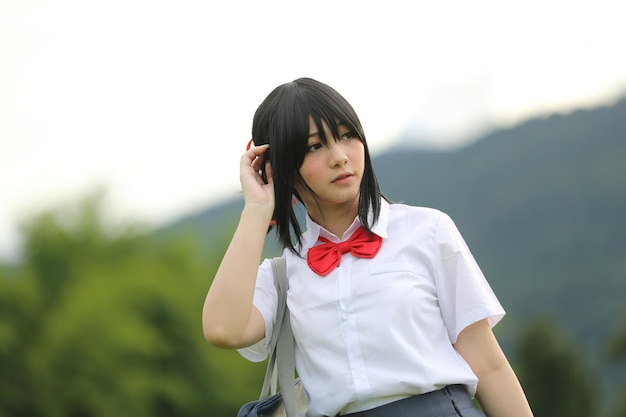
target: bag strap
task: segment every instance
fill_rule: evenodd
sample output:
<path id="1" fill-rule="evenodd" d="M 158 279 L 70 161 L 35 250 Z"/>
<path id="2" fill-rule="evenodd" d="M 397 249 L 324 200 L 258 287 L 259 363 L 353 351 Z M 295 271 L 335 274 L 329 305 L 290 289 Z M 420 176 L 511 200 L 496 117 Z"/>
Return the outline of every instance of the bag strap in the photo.
<path id="1" fill-rule="evenodd" d="M 274 281 L 278 295 L 277 314 L 269 346 L 270 357 L 260 397 L 262 399 L 269 396 L 271 381 L 275 368 L 278 375 L 278 381 L 288 417 L 295 417 L 295 344 L 290 322 L 290 316 L 286 301 L 288 282 L 286 271 L 286 260 L 283 256 L 270 259 L 274 274 Z"/>

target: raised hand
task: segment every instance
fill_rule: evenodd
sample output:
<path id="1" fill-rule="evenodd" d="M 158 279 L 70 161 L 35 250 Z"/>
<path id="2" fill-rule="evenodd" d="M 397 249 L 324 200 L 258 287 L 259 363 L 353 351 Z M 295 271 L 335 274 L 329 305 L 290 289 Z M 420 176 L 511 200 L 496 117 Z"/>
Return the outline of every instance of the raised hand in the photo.
<path id="1" fill-rule="evenodd" d="M 269 161 L 265 163 L 265 169 L 267 180 L 266 184 L 260 174 L 260 170 L 264 160 L 264 156 L 270 146 L 268 144 L 259 146 L 253 146 L 242 155 L 240 162 L 240 180 L 245 202 L 247 204 L 268 205 L 273 211 L 274 201 L 274 187 L 271 168 Z"/>

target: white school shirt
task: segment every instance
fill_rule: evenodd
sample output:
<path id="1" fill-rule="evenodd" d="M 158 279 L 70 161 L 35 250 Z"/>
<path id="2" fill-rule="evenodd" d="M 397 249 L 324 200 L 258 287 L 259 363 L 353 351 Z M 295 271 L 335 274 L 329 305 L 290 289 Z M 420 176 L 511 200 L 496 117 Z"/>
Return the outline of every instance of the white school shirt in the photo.
<path id="1" fill-rule="evenodd" d="M 383 202 L 379 219 L 371 230 L 384 239 L 377 255 L 372 259 L 357 258 L 348 253 L 343 255 L 339 266 L 324 277 L 315 274 L 306 264 L 306 253 L 322 236 L 334 242 L 346 240 L 360 225 L 358 217 L 342 237 L 338 238 L 309 219 L 300 250 L 304 259 L 285 249 L 289 287 L 287 298 L 296 345 L 296 369 L 310 398 L 308 417 L 333 416 L 368 409 L 410 396 L 436 390 L 450 384 L 464 384 L 471 396 L 475 394 L 477 378 L 466 362 L 452 346 L 461 331 L 471 324 L 486 318 L 492 327 L 503 317 L 505 313 L 451 218 L 438 210 Z M 267 344 L 271 337 L 277 304 L 277 296 L 270 262 L 266 260 L 259 267 L 253 303 L 265 318 L 266 338 L 253 346 L 238 351 L 251 361 L 261 361 L 267 358 Z"/>

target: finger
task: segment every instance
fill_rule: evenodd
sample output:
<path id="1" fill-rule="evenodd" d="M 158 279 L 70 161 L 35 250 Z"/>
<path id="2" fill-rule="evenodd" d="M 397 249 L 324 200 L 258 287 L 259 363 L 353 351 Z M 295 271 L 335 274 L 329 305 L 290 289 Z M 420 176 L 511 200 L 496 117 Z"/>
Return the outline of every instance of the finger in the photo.
<path id="1" fill-rule="evenodd" d="M 254 160 L 253 160 L 251 164 L 252 168 L 256 171 L 259 171 L 265 159 L 262 154 L 261 156 L 256 156 Z"/>
<path id="2" fill-rule="evenodd" d="M 273 184 L 273 175 L 270 161 L 266 161 L 265 164 L 265 171 L 268 184 Z"/>
<path id="3" fill-rule="evenodd" d="M 250 152 L 256 156 L 259 156 L 265 153 L 269 147 L 269 144 L 262 144 L 264 145 L 255 146 L 251 147 L 246 153 Z"/>
<path id="4" fill-rule="evenodd" d="M 241 159 L 241 164 L 245 166 L 245 165 L 249 166 L 254 164 L 257 160 L 262 159 L 261 157 L 268 149 L 269 145 L 262 145 L 257 147 L 253 147 L 244 153 Z M 259 166 L 255 167 L 258 171 Z M 257 162 L 258 165 L 261 162 Z"/>

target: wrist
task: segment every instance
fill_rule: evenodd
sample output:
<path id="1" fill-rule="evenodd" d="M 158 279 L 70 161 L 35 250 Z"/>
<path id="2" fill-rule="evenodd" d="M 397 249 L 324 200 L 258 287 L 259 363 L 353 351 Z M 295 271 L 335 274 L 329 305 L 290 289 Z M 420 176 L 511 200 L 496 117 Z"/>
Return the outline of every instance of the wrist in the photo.
<path id="1" fill-rule="evenodd" d="M 242 211 L 241 218 L 243 221 L 244 219 L 255 222 L 259 222 L 264 228 L 268 227 L 273 215 L 273 205 L 269 204 L 250 203 L 246 203 Z"/>

